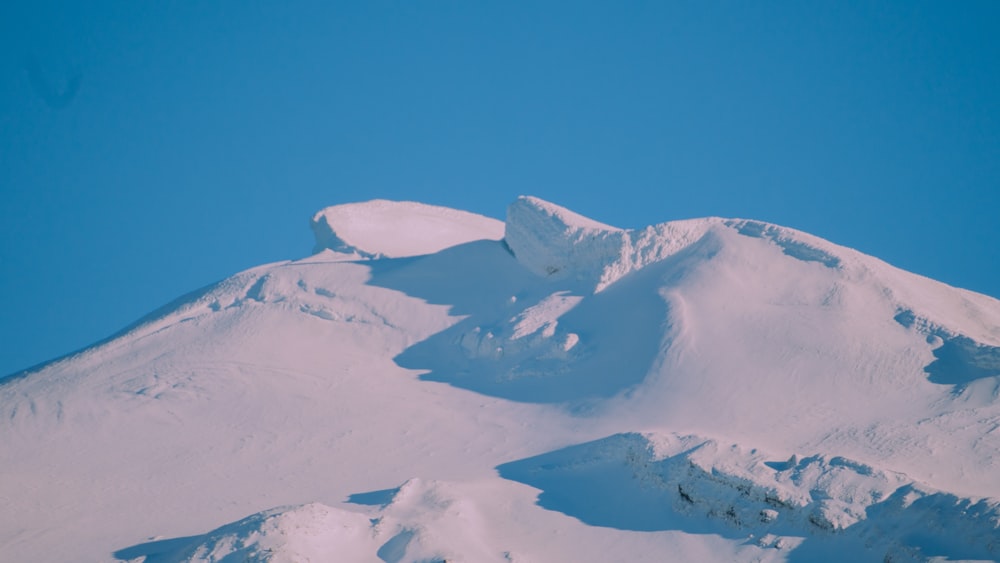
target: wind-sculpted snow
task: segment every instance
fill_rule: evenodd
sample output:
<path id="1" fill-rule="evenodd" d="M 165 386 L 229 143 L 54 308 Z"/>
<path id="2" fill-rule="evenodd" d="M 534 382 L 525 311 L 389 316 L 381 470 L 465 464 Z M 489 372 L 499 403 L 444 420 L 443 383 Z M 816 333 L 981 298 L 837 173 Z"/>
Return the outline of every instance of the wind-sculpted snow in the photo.
<path id="1" fill-rule="evenodd" d="M 677 530 L 747 537 L 762 547 L 790 550 L 791 561 L 910 561 L 932 556 L 994 560 L 1000 556 L 1000 501 L 964 499 L 915 484 L 904 475 L 885 471 L 843 457 L 816 455 L 779 461 L 760 451 L 688 435 L 653 433 L 649 434 L 621 434 L 500 466 L 500 475 L 541 489 L 538 504 L 594 525 L 644 531 Z"/>
<path id="2" fill-rule="evenodd" d="M 822 242 L 806 235 L 757 221 L 735 220 L 724 221 L 726 225 L 736 229 L 742 235 L 770 240 L 779 246 L 785 254 L 804 261 L 813 261 L 821 263 L 830 268 L 838 268 L 841 264 L 841 259 L 827 251 L 821 248 Z M 815 241 L 802 240 L 811 238 Z"/>
<path id="3" fill-rule="evenodd" d="M 953 385 L 960 391 L 973 381 L 986 378 L 1000 378 L 1000 346 L 992 346 L 980 343 L 964 335 L 955 333 L 924 318 L 919 318 L 910 310 L 901 310 L 894 319 L 903 326 L 926 335 L 928 344 L 934 347 L 933 354 L 936 359 L 924 368 L 931 382 L 942 384 Z"/>
<path id="4" fill-rule="evenodd" d="M 996 558 L 996 500 L 1000 485 L 1000 301 L 898 270 L 869 256 L 785 227 L 740 219 L 694 219 L 623 231 L 526 196 L 509 206 L 507 224 L 477 215 L 413 203 L 372 202 L 331 207 L 316 215 L 317 255 L 253 268 L 177 300 L 96 346 L 0 382 L 0 551 L 11 561 L 219 560 L 490 561 L 859 561 Z"/>
<path id="5" fill-rule="evenodd" d="M 504 239 L 520 263 L 538 275 L 558 280 L 567 279 L 582 283 L 587 290 L 599 292 L 629 273 L 671 256 L 703 236 L 710 226 L 720 221 L 713 219 L 674 222 L 649 227 L 636 231 L 623 230 L 590 220 L 558 206 L 532 197 L 521 197 L 508 207 Z"/>
<path id="6" fill-rule="evenodd" d="M 617 435 L 499 466 L 500 476 L 540 489 L 539 506 L 578 519 L 587 525 L 630 532 L 682 533 L 727 538 L 753 548 L 754 559 L 798 561 L 923 561 L 929 558 L 993 560 L 1000 555 L 1000 503 L 940 493 L 911 481 L 905 476 L 841 457 L 817 455 L 780 461 L 763 452 L 696 436 L 665 433 Z M 436 561 L 516 562 L 536 560 L 533 554 L 511 549 L 509 542 L 523 532 L 498 519 L 518 495 L 498 503 L 493 484 L 475 483 L 460 484 L 412 479 L 395 488 L 351 494 L 344 510 L 316 503 L 266 510 L 200 536 L 154 540 L 116 551 L 118 559 L 167 562 L 248 561 L 380 561 L 388 563 Z"/>
<path id="7" fill-rule="evenodd" d="M 372 508 L 339 509 L 318 503 L 274 508 L 254 514 L 200 536 L 155 540 L 120 550 L 114 554 L 119 559 L 166 563 L 238 561 L 284 563 L 339 561 L 354 563 L 380 563 L 466 561 L 488 563 L 514 563 L 524 560 L 494 545 L 498 540 L 474 500 L 464 497 L 463 487 L 445 483 L 413 479 L 396 488 L 385 491 L 384 501 L 373 506 L 367 502 L 349 501 Z"/>
<path id="8" fill-rule="evenodd" d="M 841 258 L 823 248 L 829 244 L 800 232 L 756 221 L 711 218 L 663 223 L 636 230 L 624 230 L 590 220 L 558 206 L 532 197 L 521 197 L 509 206 L 505 230 L 505 241 L 523 265 L 537 274 L 555 279 L 575 279 L 597 293 L 632 272 L 668 258 L 702 238 L 712 229 L 724 226 L 750 237 L 764 239 L 780 247 L 785 254 L 799 260 L 819 262 L 832 269 L 841 266 Z"/>
<path id="9" fill-rule="evenodd" d="M 455 245 L 482 239 L 499 240 L 503 235 L 503 224 L 497 220 L 462 211 L 413 202 L 398 202 L 382 200 L 374 200 L 369 202 L 337 205 L 322 210 L 314 216 L 311 225 L 316 241 L 314 253 L 326 249 L 360 258 L 401 257 L 430 254 Z"/>

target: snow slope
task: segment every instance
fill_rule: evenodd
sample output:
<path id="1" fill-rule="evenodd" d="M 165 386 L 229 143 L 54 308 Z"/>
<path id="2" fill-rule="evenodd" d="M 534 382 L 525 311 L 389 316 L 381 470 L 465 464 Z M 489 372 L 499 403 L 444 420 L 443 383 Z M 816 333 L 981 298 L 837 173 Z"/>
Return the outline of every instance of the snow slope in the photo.
<path id="1" fill-rule="evenodd" d="M 605 225 L 536 198 L 522 197 L 510 205 L 505 222 L 424 204 L 378 201 L 327 208 L 313 219 L 318 253 L 306 259 L 259 266 L 188 296 L 98 346 L 0 382 L 0 552 L 13 561 L 649 561 L 904 561 L 1000 559 L 1000 301 L 905 272 L 866 255 L 793 230 L 749 220 L 706 218 L 625 230 Z"/>

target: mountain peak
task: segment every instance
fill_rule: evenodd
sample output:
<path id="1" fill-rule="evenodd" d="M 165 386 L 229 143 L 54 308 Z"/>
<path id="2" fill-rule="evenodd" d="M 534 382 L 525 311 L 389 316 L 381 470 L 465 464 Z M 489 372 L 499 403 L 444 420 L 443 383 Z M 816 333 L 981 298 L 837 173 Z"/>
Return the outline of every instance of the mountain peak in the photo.
<path id="1" fill-rule="evenodd" d="M 1000 504 L 1000 301 L 910 274 L 864 254 L 793 229 L 751 220 L 712 218 L 672 221 L 632 230 L 602 224 L 536 197 L 520 197 L 508 207 L 506 222 L 433 205 L 379 200 L 328 207 L 313 217 L 319 254 L 255 267 L 190 295 L 96 347 L 0 383 L 0 463 L 9 479 L 0 480 L 0 545 L 6 558 L 19 561 L 118 560 L 343 559 L 354 561 L 647 561 L 919 560 L 925 557 L 997 559 Z"/>

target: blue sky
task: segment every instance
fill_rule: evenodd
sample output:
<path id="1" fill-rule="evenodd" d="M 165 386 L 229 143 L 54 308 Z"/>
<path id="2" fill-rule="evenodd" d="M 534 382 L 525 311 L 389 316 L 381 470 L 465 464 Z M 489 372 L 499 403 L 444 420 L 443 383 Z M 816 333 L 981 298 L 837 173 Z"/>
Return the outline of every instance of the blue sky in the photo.
<path id="1" fill-rule="evenodd" d="M 944 282 L 1000 297 L 1000 5 L 996 2 L 370 2 L 40 2 L 3 2 L 0 20 L 0 376 L 93 343 L 181 294 L 258 264 L 306 256 L 313 247 L 307 219 L 326 205 L 377 198 L 417 200 L 502 217 L 507 204 L 522 193 L 538 196 L 623 228 L 707 215 L 760 219 L 798 228 Z"/>

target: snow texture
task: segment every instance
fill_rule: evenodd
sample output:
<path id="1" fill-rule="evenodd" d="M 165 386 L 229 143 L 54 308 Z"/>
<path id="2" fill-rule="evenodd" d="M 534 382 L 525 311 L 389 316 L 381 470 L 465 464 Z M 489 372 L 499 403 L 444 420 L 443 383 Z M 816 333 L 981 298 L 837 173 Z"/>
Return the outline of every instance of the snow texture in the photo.
<path id="1" fill-rule="evenodd" d="M 308 258 L 262 265 L 180 298 L 97 345 L 0 382 L 0 500 L 0 550 L 10 561 L 365 561 L 397 563 L 437 561 L 913 561 L 1000 560 L 1000 301 L 899 270 L 875 258 L 792 229 L 751 220 L 711 218 L 665 223 L 635 230 L 613 228 L 534 197 L 513 201 L 504 223 L 474 214 L 415 203 L 377 201 L 326 208 L 313 219 L 318 251 Z"/>
<path id="2" fill-rule="evenodd" d="M 602 290 L 624 276 L 649 264 L 669 257 L 704 235 L 709 226 L 719 221 L 712 219 L 665 223 L 637 231 L 628 231 L 602 224 L 540 199 L 524 196 L 515 201 L 508 209 L 505 230 L 505 241 L 522 265 L 539 275 L 559 279 L 571 279 L 579 281 L 595 292 Z"/>

